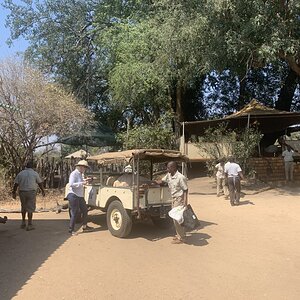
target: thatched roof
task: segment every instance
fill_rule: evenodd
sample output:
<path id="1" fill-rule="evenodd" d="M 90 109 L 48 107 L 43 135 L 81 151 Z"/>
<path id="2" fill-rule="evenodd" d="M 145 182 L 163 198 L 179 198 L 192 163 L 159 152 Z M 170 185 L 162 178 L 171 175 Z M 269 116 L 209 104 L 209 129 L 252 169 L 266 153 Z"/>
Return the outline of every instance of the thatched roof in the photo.
<path id="1" fill-rule="evenodd" d="M 277 132 L 284 130 L 291 125 L 300 124 L 300 112 L 293 112 L 281 111 L 271 108 L 265 106 L 261 104 L 254 98 L 252 101 L 239 111 L 221 119 L 207 120 L 203 121 L 185 122 L 183 124 L 185 133 L 189 135 L 195 134 L 196 135 L 200 135 L 204 133 L 207 128 L 211 127 L 215 127 L 222 123 L 227 123 L 228 128 L 235 129 L 237 128 L 240 129 L 247 127 L 249 122 L 250 127 L 256 126 L 262 133 L 266 133 Z"/>

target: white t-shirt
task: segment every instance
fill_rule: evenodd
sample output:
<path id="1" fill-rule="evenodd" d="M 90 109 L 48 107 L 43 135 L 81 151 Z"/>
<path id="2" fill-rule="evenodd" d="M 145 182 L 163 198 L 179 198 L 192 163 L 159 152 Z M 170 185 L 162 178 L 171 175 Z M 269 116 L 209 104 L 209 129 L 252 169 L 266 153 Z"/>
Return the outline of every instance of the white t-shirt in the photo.
<path id="1" fill-rule="evenodd" d="M 242 172 L 241 167 L 240 168 L 239 164 L 233 162 L 229 163 L 231 162 L 225 164 L 225 173 L 229 174 L 228 175 L 228 177 L 235 177 L 239 175 L 239 172 Z"/>
<path id="2" fill-rule="evenodd" d="M 292 150 L 290 151 L 286 150 L 282 152 L 282 156 L 283 156 L 285 162 L 292 162 L 295 160 L 293 159 L 294 151 Z"/>
<path id="3" fill-rule="evenodd" d="M 220 163 L 218 163 L 215 167 L 217 170 L 216 177 L 219 178 L 224 178 L 225 176 L 224 169 L 224 165 L 223 165 Z"/>

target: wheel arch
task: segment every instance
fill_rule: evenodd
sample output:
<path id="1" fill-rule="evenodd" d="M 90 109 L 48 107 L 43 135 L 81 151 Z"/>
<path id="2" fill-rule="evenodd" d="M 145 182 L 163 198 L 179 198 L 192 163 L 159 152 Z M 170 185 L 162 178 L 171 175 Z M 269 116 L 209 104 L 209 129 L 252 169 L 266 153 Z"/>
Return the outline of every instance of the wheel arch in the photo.
<path id="1" fill-rule="evenodd" d="M 114 201 L 119 201 L 121 204 L 122 202 L 119 197 L 115 196 L 111 196 L 107 201 L 105 205 L 105 206 L 104 210 L 107 211 L 110 204 Z"/>

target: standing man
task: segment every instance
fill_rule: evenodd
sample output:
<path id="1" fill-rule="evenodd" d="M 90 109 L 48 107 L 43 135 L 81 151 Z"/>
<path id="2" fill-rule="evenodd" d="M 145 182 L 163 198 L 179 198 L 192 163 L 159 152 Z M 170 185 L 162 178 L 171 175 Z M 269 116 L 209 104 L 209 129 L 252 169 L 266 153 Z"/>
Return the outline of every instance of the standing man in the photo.
<path id="1" fill-rule="evenodd" d="M 187 206 L 187 199 L 188 193 L 187 178 L 178 171 L 177 162 L 172 161 L 167 164 L 167 168 L 168 174 L 163 177 L 160 182 L 158 181 L 159 184 L 163 183 L 167 183 L 171 193 L 172 199 L 172 207 L 183 206 Z M 184 227 L 179 224 L 176 220 L 173 219 L 176 232 L 176 236 L 173 239 L 172 244 L 180 244 L 184 243 L 186 238 L 185 231 Z"/>
<path id="2" fill-rule="evenodd" d="M 238 164 L 234 162 L 234 159 L 231 155 L 228 159 L 229 161 L 230 162 L 225 164 L 225 174 L 228 180 L 228 185 L 230 200 L 231 206 L 238 205 L 239 205 L 240 198 L 241 186 L 240 180 L 242 179 L 243 181 L 244 177 L 241 168 Z"/>
<path id="3" fill-rule="evenodd" d="M 284 161 L 285 168 L 285 172 L 286 182 L 293 181 L 294 162 L 294 157 L 293 159 L 294 153 L 294 152 L 290 146 L 288 145 L 286 145 L 286 150 L 283 151 L 282 154 Z"/>
<path id="4" fill-rule="evenodd" d="M 89 183 L 91 179 L 88 178 L 86 179 L 83 178 L 84 173 L 88 167 L 88 164 L 86 160 L 80 160 L 76 165 L 76 169 L 70 174 L 69 181 L 69 188 L 67 198 L 69 202 L 70 212 L 71 216 L 70 220 L 69 231 L 72 235 L 78 234 L 74 231 L 76 219 L 78 213 L 82 213 L 83 223 L 82 228 L 83 232 L 88 232 L 93 230 L 93 228 L 87 225 L 87 219 L 88 211 L 86 203 L 84 199 L 84 186 Z"/>
<path id="5" fill-rule="evenodd" d="M 43 186 L 42 180 L 37 172 L 33 170 L 33 161 L 29 161 L 26 165 L 25 169 L 18 173 L 15 179 L 13 189 L 12 195 L 13 199 L 16 199 L 16 192 L 19 187 L 19 195 L 21 203 L 21 209 L 22 219 L 21 228 L 26 228 L 27 231 L 33 230 L 34 228 L 32 224 L 33 213 L 36 207 L 36 196 L 38 187 L 40 188 L 42 193 L 43 197 L 45 196 L 45 192 Z M 28 223 L 26 227 L 26 212 L 28 217 Z"/>
<path id="6" fill-rule="evenodd" d="M 223 191 L 225 197 L 228 196 L 228 191 L 227 186 L 225 183 L 225 174 L 224 170 L 225 160 L 226 159 L 222 158 L 218 161 L 220 162 L 215 166 L 216 171 L 217 170 L 216 174 L 217 190 L 217 197 L 221 196 L 221 192 Z"/>

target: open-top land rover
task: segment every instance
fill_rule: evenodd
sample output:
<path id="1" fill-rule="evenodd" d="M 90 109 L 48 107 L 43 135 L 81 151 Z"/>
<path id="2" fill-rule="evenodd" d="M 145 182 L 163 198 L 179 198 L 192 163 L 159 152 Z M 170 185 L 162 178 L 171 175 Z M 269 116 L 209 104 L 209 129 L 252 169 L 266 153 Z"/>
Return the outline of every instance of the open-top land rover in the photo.
<path id="1" fill-rule="evenodd" d="M 124 151 L 103 153 L 99 155 L 88 157 L 89 164 L 95 164 L 100 171 L 96 177 L 94 172 L 93 175 L 94 179 L 92 184 L 85 186 L 85 200 L 88 206 L 94 208 L 99 208 L 106 213 L 107 226 L 113 236 L 120 237 L 127 237 L 131 231 L 132 223 L 135 219 L 152 219 L 153 223 L 161 227 L 168 226 L 171 222 L 167 213 L 171 208 L 172 199 L 168 187 L 155 184 L 144 184 L 139 180 L 146 177 L 150 180 L 157 179 L 163 176 L 166 172 L 166 163 L 170 161 L 175 161 L 179 163 L 183 163 L 187 161 L 187 157 L 178 151 L 161 149 L 136 149 Z M 130 163 L 132 170 L 131 176 L 132 177 L 130 186 L 114 186 L 114 181 L 121 175 L 124 167 Z"/>

